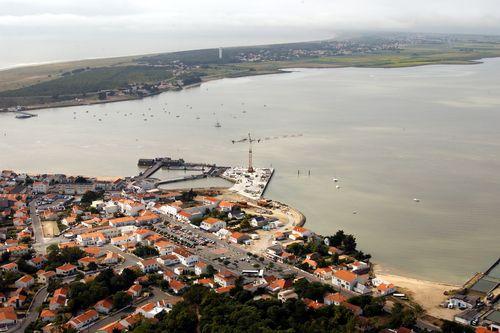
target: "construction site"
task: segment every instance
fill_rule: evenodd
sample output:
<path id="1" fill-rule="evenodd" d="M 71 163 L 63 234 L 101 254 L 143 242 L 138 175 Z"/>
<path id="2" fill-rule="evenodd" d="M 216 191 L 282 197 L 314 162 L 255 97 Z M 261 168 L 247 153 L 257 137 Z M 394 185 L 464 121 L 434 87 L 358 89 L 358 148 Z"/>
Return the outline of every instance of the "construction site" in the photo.
<path id="1" fill-rule="evenodd" d="M 136 184 L 146 183 L 155 188 L 162 185 L 211 177 L 219 177 L 227 180 L 235 184 L 229 190 L 237 193 L 251 199 L 257 200 L 261 198 L 265 191 L 274 173 L 274 169 L 270 168 L 254 168 L 253 163 L 253 149 L 252 147 L 255 142 L 261 142 L 261 139 L 254 139 L 249 132 L 248 136 L 240 140 L 232 140 L 232 144 L 239 143 L 248 143 L 248 165 L 245 167 L 237 167 L 217 166 L 216 164 L 198 163 L 190 163 L 181 158 L 177 159 L 173 159 L 169 157 L 159 157 L 151 159 L 139 158 L 138 167 L 146 167 L 146 169 L 133 178 Z M 200 173 L 192 174 L 165 180 L 161 180 L 154 178 L 155 173 L 162 169 L 173 170 L 196 171 Z"/>

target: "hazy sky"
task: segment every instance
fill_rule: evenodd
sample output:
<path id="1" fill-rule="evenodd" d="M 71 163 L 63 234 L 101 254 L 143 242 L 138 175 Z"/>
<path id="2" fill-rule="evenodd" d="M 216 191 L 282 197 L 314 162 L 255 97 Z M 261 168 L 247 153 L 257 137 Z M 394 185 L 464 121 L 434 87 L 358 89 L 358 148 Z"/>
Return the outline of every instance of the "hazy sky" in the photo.
<path id="1" fill-rule="evenodd" d="M 207 47 L 319 39 L 332 37 L 342 31 L 353 30 L 479 33 L 500 34 L 500 0 L 270 0 L 54 0 L 0 0 L 0 68 L 16 64 L 146 53 Z"/>

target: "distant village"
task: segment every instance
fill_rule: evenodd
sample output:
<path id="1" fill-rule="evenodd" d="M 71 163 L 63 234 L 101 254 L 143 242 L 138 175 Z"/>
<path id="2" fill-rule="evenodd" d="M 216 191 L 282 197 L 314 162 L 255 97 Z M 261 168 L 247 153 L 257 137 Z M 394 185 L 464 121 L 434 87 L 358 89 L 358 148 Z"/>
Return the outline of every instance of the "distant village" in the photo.
<path id="1" fill-rule="evenodd" d="M 133 177 L 109 181 L 58 174 L 29 175 L 4 169 L 0 176 L 0 238 L 2 242 L 0 270 L 0 327 L 10 331 L 72 332 L 81 331 L 114 333 L 130 331 L 140 323 L 154 321 L 172 310 L 193 286 L 203 286 L 217 294 L 232 298 L 236 290 L 246 291 L 255 299 L 276 299 L 284 303 L 300 299 L 307 311 L 317 311 L 330 306 L 343 308 L 357 319 L 356 331 L 411 332 L 441 329 L 420 318 L 418 308 L 406 294 L 389 281 L 385 281 L 374 276 L 369 256 L 358 249 L 355 237 L 341 231 L 329 236 L 319 235 L 304 227 L 304 220 L 298 212 L 284 204 L 264 199 L 253 200 L 223 189 L 176 191 L 141 188 Z M 485 273 L 468 282 L 472 286 L 451 295 L 444 307 L 462 309 L 455 317 L 455 324 L 474 325 L 477 332 L 496 332 L 500 331 L 499 282 Z"/>

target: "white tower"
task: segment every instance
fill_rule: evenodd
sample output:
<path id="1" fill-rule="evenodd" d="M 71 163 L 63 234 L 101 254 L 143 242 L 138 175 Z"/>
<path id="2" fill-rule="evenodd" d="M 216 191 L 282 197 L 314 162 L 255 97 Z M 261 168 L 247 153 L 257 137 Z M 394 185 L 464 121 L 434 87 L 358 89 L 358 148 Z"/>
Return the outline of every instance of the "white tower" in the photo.
<path id="1" fill-rule="evenodd" d="M 219 59 L 222 60 L 223 55 L 223 51 L 222 47 L 219 47 Z"/>

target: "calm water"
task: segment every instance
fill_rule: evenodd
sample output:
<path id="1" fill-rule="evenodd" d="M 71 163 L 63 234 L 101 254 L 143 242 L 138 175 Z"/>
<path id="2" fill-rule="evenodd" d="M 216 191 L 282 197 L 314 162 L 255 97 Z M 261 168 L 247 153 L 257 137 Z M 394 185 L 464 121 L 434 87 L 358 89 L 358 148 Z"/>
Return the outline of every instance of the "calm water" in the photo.
<path id="1" fill-rule="evenodd" d="M 304 212 L 307 217 L 307 226 L 320 233 L 329 234 L 341 229 L 355 234 L 362 249 L 373 254 L 378 262 L 395 272 L 439 281 L 462 282 L 473 272 L 484 269 L 499 255 L 500 216 L 500 58 L 475 66 L 434 66 L 400 69 L 345 69 L 299 70 L 290 74 L 220 80 L 180 92 L 167 93 L 140 101 L 38 111 L 39 117 L 26 120 L 15 119 L 11 114 L 0 115 L 0 167 L 33 172 L 54 172 L 106 176 L 132 175 L 138 172 L 137 158 L 160 156 L 184 157 L 187 161 L 212 162 L 224 165 L 240 165 L 246 163 L 246 144 L 232 144 L 231 140 L 242 138 L 249 132 L 261 138 L 303 133 L 302 137 L 264 141 L 254 147 L 254 161 L 257 166 L 273 166 L 277 170 L 267 193 L 268 197 L 287 202 Z M 339 177 L 342 188 L 336 190 L 332 177 Z M 215 121 L 221 121 L 222 128 L 214 128 Z"/>

